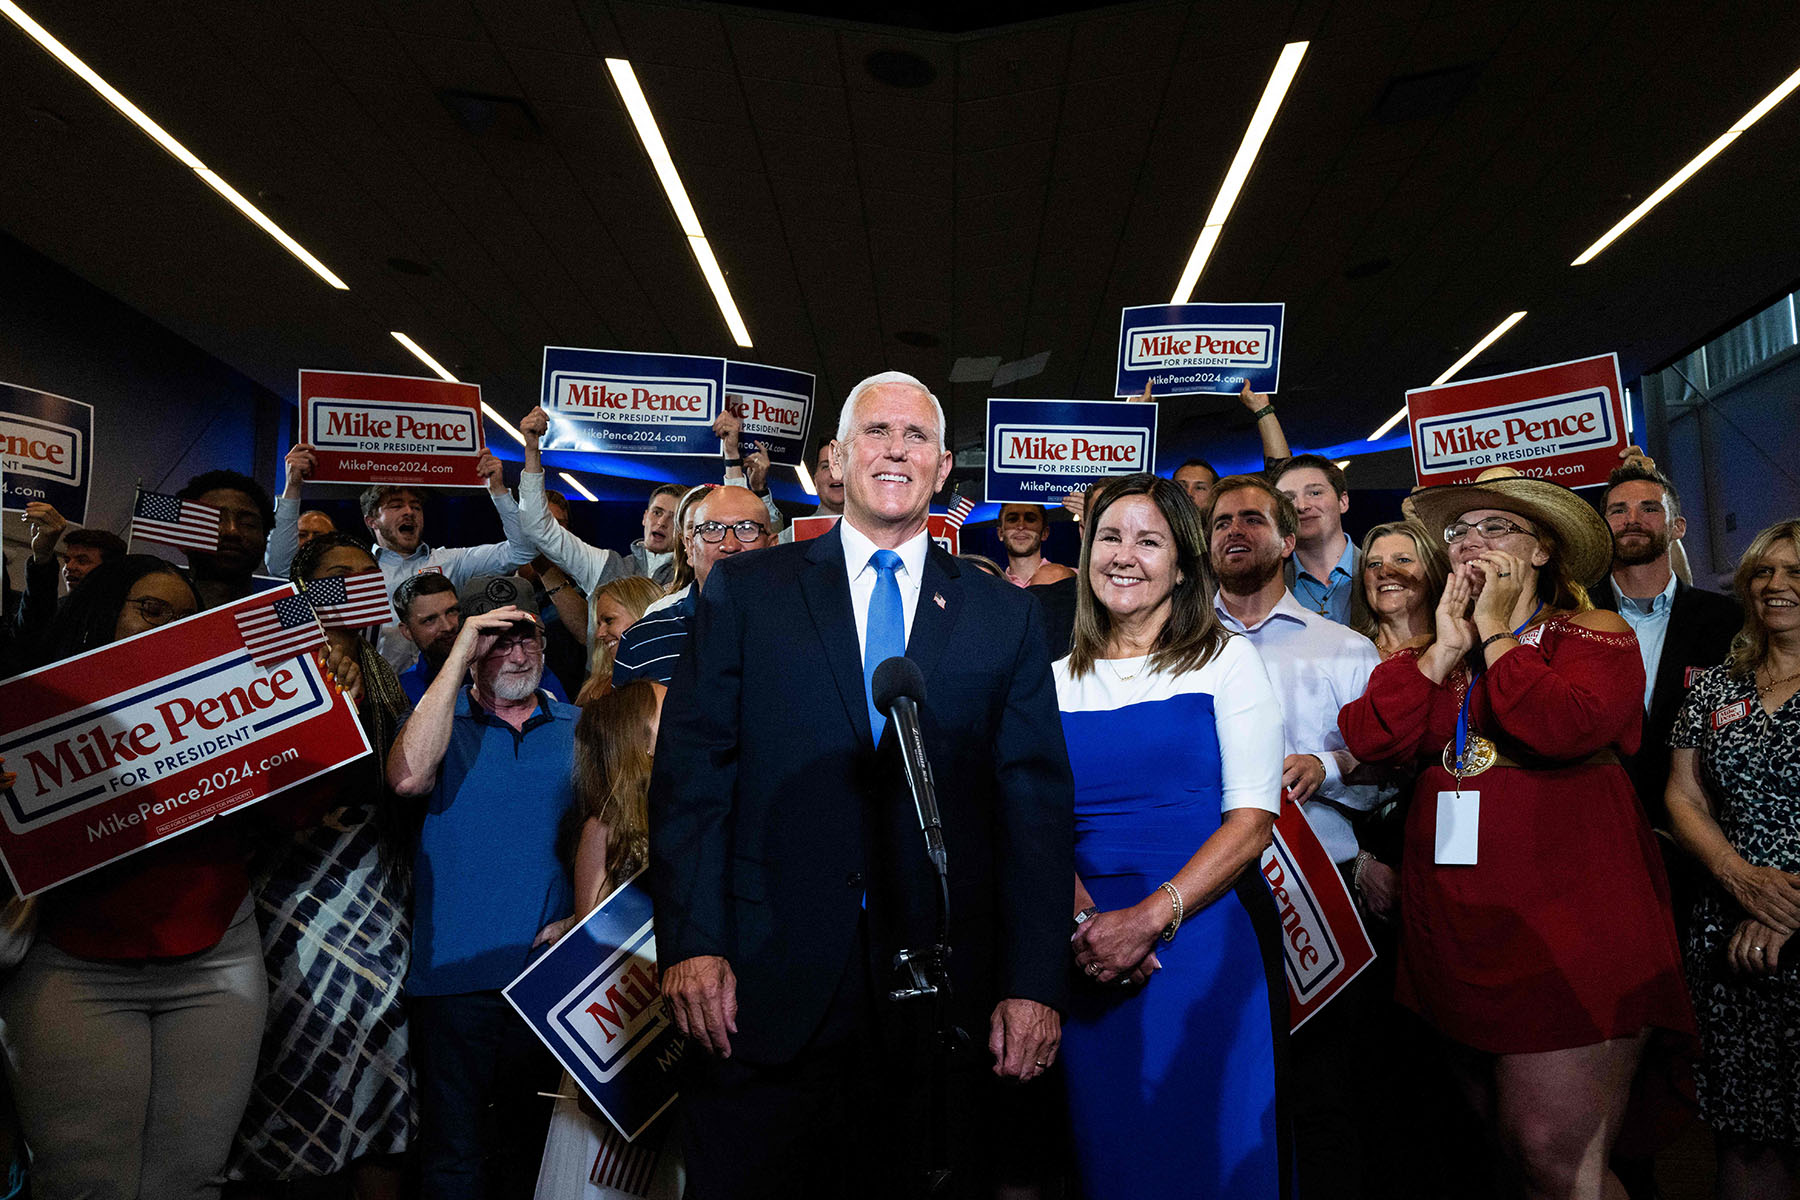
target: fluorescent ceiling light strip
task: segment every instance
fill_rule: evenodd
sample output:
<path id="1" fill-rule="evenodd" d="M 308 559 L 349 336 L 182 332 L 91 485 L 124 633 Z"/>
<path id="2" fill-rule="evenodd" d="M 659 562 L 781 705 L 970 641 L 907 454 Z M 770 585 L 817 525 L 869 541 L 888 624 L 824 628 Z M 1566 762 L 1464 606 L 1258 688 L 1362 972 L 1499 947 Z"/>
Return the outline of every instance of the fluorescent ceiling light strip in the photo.
<path id="1" fill-rule="evenodd" d="M 1739 136 L 1769 112 L 1800 85 L 1800 70 L 1796 70 L 1737 122 L 1679 170 L 1575 259 L 1570 265 L 1579 266 L 1588 263 L 1726 148 Z"/>
<path id="2" fill-rule="evenodd" d="M 398 331 L 391 331 L 391 336 L 395 339 L 443 380 L 447 382 L 456 383 L 460 381 L 417 343 L 405 333 Z"/>
<path id="3" fill-rule="evenodd" d="M 1208 259 L 1218 241 L 1224 225 L 1251 171 L 1262 144 L 1296 75 L 1309 43 L 1293 42 L 1284 46 L 1234 158 L 1224 178 L 1171 302 L 1178 304 L 1189 302 Z"/>
<path id="4" fill-rule="evenodd" d="M 1526 311 L 1518 311 L 1511 314 L 1433 381 L 1432 386 L 1443 384 L 1466 366 L 1527 315 Z M 1370 435 L 1366 440 L 1371 442 L 1379 440 L 1407 416 L 1407 408 L 1403 405 L 1399 410 Z"/>
<path id="5" fill-rule="evenodd" d="M 1434 380 L 1432 386 L 1441 385 L 1455 375 L 1489 347 L 1527 315 L 1525 311 L 1518 311 L 1511 314 L 1472 347 L 1460 358 Z"/>
<path id="6" fill-rule="evenodd" d="M 744 348 L 752 347 L 750 335 L 726 283 L 723 273 L 714 256 L 707 239 L 703 236 L 689 236 L 688 241 L 692 252 L 714 296 L 716 303 L 728 326 L 737 345 Z"/>
<path id="7" fill-rule="evenodd" d="M 333 287 L 342 290 L 348 290 L 347 284 L 225 181 L 210 169 L 201 168 L 196 171 L 197 176 L 237 208 L 250 220 Z"/>
<path id="8" fill-rule="evenodd" d="M 404 332 L 390 331 L 390 335 L 442 379 L 453 383 L 462 382 Z M 506 419 L 484 399 L 480 405 L 482 412 L 523 447 L 525 440 L 521 432 Z"/>
<path id="9" fill-rule="evenodd" d="M 701 225 L 630 63 L 625 59 L 607 58 L 606 64 L 645 151 L 650 160 L 694 256 L 737 345 L 746 349 L 752 345 L 749 333 L 708 243 Z"/>
<path id="10" fill-rule="evenodd" d="M 574 477 L 566 472 L 559 472 L 559 477 L 573 489 L 588 500 L 593 501 L 599 499 L 584 486 Z"/>
<path id="11" fill-rule="evenodd" d="M 12 0 L 0 0 L 0 11 L 46 51 L 85 83 L 186 168 L 191 170 L 260 228 L 333 287 L 340 290 L 348 290 L 347 284 L 214 172 L 196 156 L 27 14 Z"/>

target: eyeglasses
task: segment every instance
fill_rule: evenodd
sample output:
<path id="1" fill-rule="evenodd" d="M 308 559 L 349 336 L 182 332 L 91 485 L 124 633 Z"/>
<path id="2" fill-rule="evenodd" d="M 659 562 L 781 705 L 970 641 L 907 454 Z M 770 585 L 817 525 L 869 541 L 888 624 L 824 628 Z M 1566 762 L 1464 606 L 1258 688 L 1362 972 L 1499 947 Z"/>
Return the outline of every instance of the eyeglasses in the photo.
<path id="1" fill-rule="evenodd" d="M 1535 531 L 1500 517 L 1489 517 L 1475 523 L 1455 522 L 1444 529 L 1444 538 L 1447 544 L 1454 544 L 1460 541 L 1472 531 L 1477 532 L 1486 541 L 1493 541 L 1511 534 L 1520 534 L 1536 538 Z"/>
<path id="2" fill-rule="evenodd" d="M 760 540 L 767 535 L 767 527 L 761 523 L 749 519 L 730 524 L 711 521 L 701 522 L 694 527 L 694 533 L 706 543 L 715 544 L 723 541 L 728 529 L 741 544 Z"/>
<path id="3" fill-rule="evenodd" d="M 537 635 L 505 637 L 498 639 L 492 644 L 489 653 L 497 656 L 510 657 L 515 651 L 524 650 L 528 656 L 537 652 L 541 646 Z"/>
<path id="4" fill-rule="evenodd" d="M 193 615 L 194 610 L 184 610 L 157 597 L 129 597 L 123 602 L 135 608 L 148 625 L 159 626 L 173 620 Z"/>

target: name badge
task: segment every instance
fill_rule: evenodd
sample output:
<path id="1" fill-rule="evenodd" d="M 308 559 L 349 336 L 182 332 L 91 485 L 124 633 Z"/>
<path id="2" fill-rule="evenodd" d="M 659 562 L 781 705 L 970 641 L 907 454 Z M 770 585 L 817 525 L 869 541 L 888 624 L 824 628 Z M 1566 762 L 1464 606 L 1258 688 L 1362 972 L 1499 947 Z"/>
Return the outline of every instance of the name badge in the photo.
<path id="1" fill-rule="evenodd" d="M 1437 798 L 1437 813 L 1435 837 L 1435 863 L 1439 865 L 1475 865 L 1477 861 L 1479 816 L 1479 791 L 1464 790 L 1460 791 L 1439 791 Z"/>
<path id="2" fill-rule="evenodd" d="M 1684 688 L 1691 689 L 1699 675 L 1708 668 L 1696 666 L 1689 666 L 1685 668 L 1684 677 Z"/>
<path id="3" fill-rule="evenodd" d="M 1750 700 L 1746 698 L 1716 710 L 1711 715 L 1712 730 L 1717 731 L 1732 723 L 1750 715 Z"/>

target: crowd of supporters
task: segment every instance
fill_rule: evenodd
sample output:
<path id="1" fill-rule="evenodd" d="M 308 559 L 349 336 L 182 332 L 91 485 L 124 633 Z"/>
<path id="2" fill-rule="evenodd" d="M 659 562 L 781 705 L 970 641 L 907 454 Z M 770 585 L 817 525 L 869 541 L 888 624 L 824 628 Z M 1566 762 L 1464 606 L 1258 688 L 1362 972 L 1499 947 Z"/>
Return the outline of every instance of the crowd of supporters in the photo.
<path id="1" fill-rule="evenodd" d="M 1202 678 L 1225 772 L 1210 821 L 1138 895 L 1078 853 L 1069 967 L 1082 987 L 1187 997 L 1155 1018 L 1198 1040 L 1163 1062 L 1122 1064 L 1116 1012 L 1070 1024 L 1064 1066 L 1020 1083 L 996 1187 L 1008 1196 L 1145 1195 L 1118 1157 L 1169 1153 L 1191 1122 L 1235 1104 L 1269 1110 L 1284 1162 L 1264 1182 L 1192 1177 L 1194 1194 L 1302 1196 L 1654 1197 L 1655 1155 L 1693 1106 L 1717 1135 L 1719 1196 L 1791 1196 L 1800 1177 L 1800 955 L 1785 952 L 1800 913 L 1800 522 L 1782 522 L 1752 539 L 1727 596 L 1692 584 L 1678 546 L 1687 520 L 1674 484 L 1634 447 L 1595 500 L 1501 469 L 1470 485 L 1420 490 L 1355 541 L 1343 526 L 1357 499 L 1339 465 L 1290 450 L 1269 398 L 1245 392 L 1267 467 L 1223 478 L 1202 459 L 1065 498 L 1081 530 L 1079 561 L 1050 561 L 1053 508 L 1003 505 L 990 549 L 963 559 L 1033 597 L 1055 669 L 1078 796 L 1100 770 L 1158 776 L 1188 762 Z M 28 672 L 251 595 L 270 575 L 297 584 L 379 570 L 393 605 L 385 624 L 330 631 L 321 659 L 354 704 L 373 752 L 321 779 L 8 907 L 15 921 L 0 987 L 13 1167 L 36 1197 L 593 1196 L 587 1162 L 623 1140 L 592 1112 L 500 990 L 651 859 L 649 802 L 665 690 L 692 649 L 714 571 L 752 588 L 757 554 L 794 536 L 767 487 L 768 457 L 720 417 L 721 482 L 651 488 L 631 546 L 596 547 L 570 531 L 570 501 L 545 486 L 540 408 L 520 420 L 526 456 L 514 490 L 491 454 L 481 460 L 500 538 L 452 548 L 426 541 L 427 495 L 413 486 L 368 487 L 354 532 L 304 502 L 311 447 L 288 452 L 279 496 L 231 469 L 196 475 L 178 494 L 220 511 L 218 548 L 169 558 L 31 503 L 21 588 L 8 594 L 0 672 Z M 1378 961 L 1299 1030 L 1259 1028 L 1252 1067 L 1228 983 L 1259 979 L 1275 952 L 1256 865 L 1283 797 L 1297 805 L 1358 902 Z M 657 1156 L 636 1194 L 679 1195 L 682 1158 L 665 1121 L 632 1150 Z M 846 511 L 838 442 L 814 457 L 819 517 Z M 1165 946 L 1182 923 L 1211 956 L 1204 973 Z M 761 696 L 798 714 L 818 697 Z M 1175 836 L 1146 811 L 1145 837 Z"/>

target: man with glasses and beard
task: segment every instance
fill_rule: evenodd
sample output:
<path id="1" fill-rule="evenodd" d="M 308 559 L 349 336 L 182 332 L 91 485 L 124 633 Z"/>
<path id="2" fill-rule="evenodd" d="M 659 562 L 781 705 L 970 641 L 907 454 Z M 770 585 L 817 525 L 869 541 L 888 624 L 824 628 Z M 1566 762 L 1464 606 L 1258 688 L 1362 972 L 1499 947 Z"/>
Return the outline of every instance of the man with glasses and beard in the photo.
<path id="1" fill-rule="evenodd" d="M 1675 485 L 1646 458 L 1634 458 L 1611 473 L 1601 507 L 1614 539 L 1611 571 L 1589 593 L 1596 607 L 1617 611 L 1635 630 L 1647 678 L 1644 700 L 1646 720 L 1641 749 L 1625 764 L 1653 828 L 1668 829 L 1664 792 L 1669 776 L 1670 754 L 1668 738 L 1688 688 L 1698 670 L 1721 663 L 1743 622 L 1743 613 L 1732 597 L 1690 586 L 1677 576 L 1671 564 L 1671 545 L 1684 535 L 1686 526 Z M 1677 895 L 1677 920 L 1685 909 Z"/>
<path id="2" fill-rule="evenodd" d="M 406 983 L 421 1120 L 421 1194 L 444 1200 L 531 1194 L 550 1111 L 535 1095 L 552 1089 L 558 1076 L 555 1062 L 502 998 L 501 989 L 526 967 L 538 929 L 573 908 L 572 889 L 555 851 L 559 823 L 572 800 L 571 765 L 578 710 L 554 699 L 540 687 L 544 669 L 542 628 L 534 614 L 483 593 L 462 597 L 462 625 L 444 664 L 398 733 L 387 761 L 388 782 L 398 794 L 426 800 L 414 861 L 413 952 Z"/>

